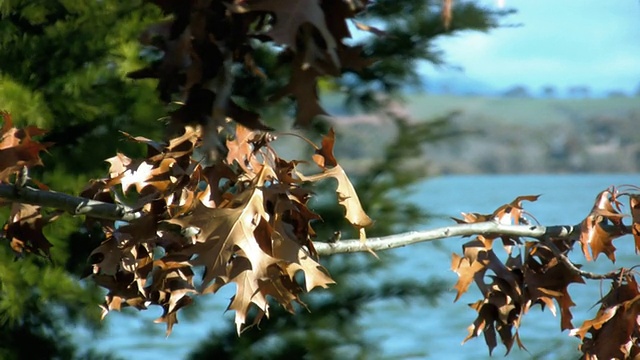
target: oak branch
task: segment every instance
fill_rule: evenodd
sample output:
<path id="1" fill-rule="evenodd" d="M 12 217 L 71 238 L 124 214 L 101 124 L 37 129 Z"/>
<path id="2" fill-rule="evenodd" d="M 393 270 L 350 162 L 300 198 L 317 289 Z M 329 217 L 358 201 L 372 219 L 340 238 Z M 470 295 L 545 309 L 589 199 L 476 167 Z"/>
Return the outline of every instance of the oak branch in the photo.
<path id="1" fill-rule="evenodd" d="M 321 242 L 313 242 L 320 255 L 387 250 L 417 243 L 431 241 L 453 237 L 464 236 L 497 234 L 541 239 L 555 237 L 568 238 L 577 234 L 580 230 L 578 225 L 556 225 L 552 226 L 532 225 L 508 225 L 490 221 L 470 224 L 454 224 L 444 227 L 422 231 L 414 231 L 382 237 L 372 237 L 363 242 L 357 239 L 343 240 L 335 243 Z M 73 215 L 83 215 L 96 218 L 112 220 L 131 221 L 141 217 L 142 213 L 121 205 L 103 202 L 52 191 L 46 191 L 28 187 L 17 187 L 13 185 L 0 184 L 0 198 L 35 205 L 63 210 Z"/>

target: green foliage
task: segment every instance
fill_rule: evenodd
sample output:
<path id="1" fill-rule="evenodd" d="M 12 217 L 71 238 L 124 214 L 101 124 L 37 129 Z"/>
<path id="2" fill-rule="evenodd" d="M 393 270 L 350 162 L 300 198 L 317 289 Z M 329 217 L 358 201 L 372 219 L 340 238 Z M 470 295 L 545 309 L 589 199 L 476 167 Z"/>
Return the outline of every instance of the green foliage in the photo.
<path id="1" fill-rule="evenodd" d="M 0 100 L 4 109 L 12 113 L 16 124 L 36 124 L 50 131 L 45 140 L 56 143 L 46 161 L 48 172 L 60 168 L 67 174 L 82 174 L 95 178 L 105 170 L 104 159 L 113 155 L 115 150 L 125 148 L 134 153 L 136 149 L 116 141 L 120 136 L 119 131 L 144 132 L 150 136 L 161 134 L 161 124 L 156 121 L 163 112 L 150 82 L 133 84 L 123 78 L 125 73 L 140 65 L 140 48 L 137 44 L 137 37 L 145 24 L 158 19 L 160 15 L 152 7 L 144 6 L 138 1 L 119 3 L 83 1 L 19 1 L 3 4 L 0 26 L 0 72 Z M 48 183 L 54 187 L 65 182 Z"/>
<path id="2" fill-rule="evenodd" d="M 124 73 L 140 65 L 140 50 L 136 37 L 145 24 L 159 18 L 159 12 L 139 1 L 114 3 L 99 1 L 6 1 L 0 2 L 0 106 L 11 113 L 16 124 L 32 124 L 49 130 L 45 140 L 57 143 L 44 158 L 46 167 L 32 175 L 58 191 L 78 193 L 89 179 L 103 173 L 106 168 L 105 159 L 121 149 L 134 153 L 142 151 L 118 141 L 121 131 L 144 133 L 152 136 L 161 134 L 162 126 L 156 120 L 163 112 L 150 82 L 133 83 L 124 79 Z M 54 245 L 51 262 L 30 255 L 16 262 L 8 245 L 0 247 L 0 353 L 1 359 L 96 357 L 78 354 L 69 332 L 72 324 L 88 326 L 95 329 L 99 324 L 100 291 L 91 283 L 80 282 L 79 276 L 85 268 L 89 251 L 101 240 L 76 231 L 81 223 L 81 219 L 63 218 L 45 229 L 45 234 Z M 3 219 L 8 212 L 2 210 Z"/>

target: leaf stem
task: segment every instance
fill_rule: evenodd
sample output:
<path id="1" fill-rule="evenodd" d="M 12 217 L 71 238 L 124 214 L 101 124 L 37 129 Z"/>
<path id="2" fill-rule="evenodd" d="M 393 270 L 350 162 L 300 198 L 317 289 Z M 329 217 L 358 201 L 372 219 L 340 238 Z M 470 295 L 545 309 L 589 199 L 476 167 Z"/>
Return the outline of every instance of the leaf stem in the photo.
<path id="1" fill-rule="evenodd" d="M 319 150 L 319 147 L 317 145 L 307 138 L 301 135 L 295 133 L 289 132 L 276 132 L 273 134 L 278 135 L 285 135 L 297 137 L 305 141 L 306 142 L 316 150 Z"/>

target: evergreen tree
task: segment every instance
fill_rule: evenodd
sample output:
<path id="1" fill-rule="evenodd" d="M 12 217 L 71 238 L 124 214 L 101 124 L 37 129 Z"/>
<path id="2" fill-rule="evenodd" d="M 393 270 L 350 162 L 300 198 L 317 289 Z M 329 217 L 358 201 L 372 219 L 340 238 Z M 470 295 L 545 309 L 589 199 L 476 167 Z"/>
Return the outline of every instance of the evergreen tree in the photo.
<path id="1" fill-rule="evenodd" d="M 161 133 L 161 124 L 156 121 L 163 112 L 152 83 L 127 80 L 123 74 L 142 64 L 137 37 L 146 23 L 160 19 L 159 11 L 141 2 L 23 0 L 0 2 L 0 108 L 10 112 L 16 125 L 33 124 L 48 130 L 45 140 L 56 143 L 44 157 L 45 168 L 32 176 L 44 182 L 53 189 L 77 194 L 89 180 L 104 172 L 104 160 L 120 150 L 139 154 L 141 150 L 119 140 L 122 131 L 153 136 Z M 83 232 L 76 232 L 81 220 L 65 217 L 45 228 L 47 237 L 55 246 L 50 261 L 30 255 L 16 261 L 15 256 L 7 245 L 0 248 L 0 359 L 86 358 L 96 356 L 78 353 L 70 335 L 72 325 L 83 325 L 95 330 L 99 325 L 100 290 L 90 282 L 80 282 L 89 252 L 102 240 Z M 6 218 L 9 209 L 2 209 L 2 218 Z"/>

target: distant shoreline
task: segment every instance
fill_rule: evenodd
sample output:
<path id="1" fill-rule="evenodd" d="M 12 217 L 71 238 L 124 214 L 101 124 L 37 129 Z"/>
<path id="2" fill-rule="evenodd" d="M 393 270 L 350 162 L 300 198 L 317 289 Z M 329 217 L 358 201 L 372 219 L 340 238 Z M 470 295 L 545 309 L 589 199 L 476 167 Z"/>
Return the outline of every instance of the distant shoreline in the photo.
<path id="1" fill-rule="evenodd" d="M 388 110 L 416 121 L 427 121 L 439 116 L 448 116 L 451 128 L 466 135 L 426 145 L 427 158 L 415 160 L 427 167 L 429 174 L 533 174 L 556 173 L 640 173 L 640 132 L 637 127 L 640 122 L 640 97 L 624 97 L 581 99 L 494 97 L 409 94 L 405 103 L 395 103 Z M 335 117 L 333 121 L 338 131 L 337 155 L 346 167 L 356 173 L 363 172 L 374 157 L 380 153 L 381 142 L 390 141 L 393 133 L 393 125 L 383 113 L 373 114 L 359 114 Z"/>

